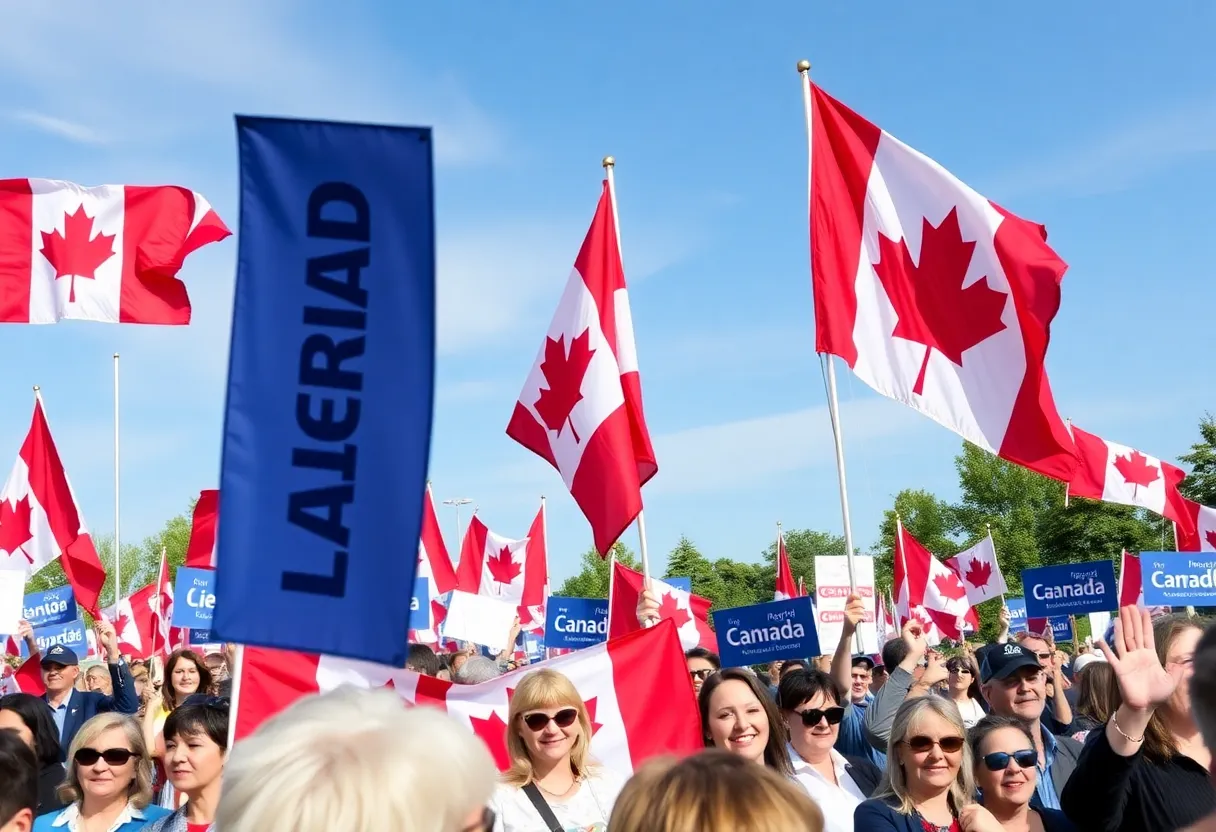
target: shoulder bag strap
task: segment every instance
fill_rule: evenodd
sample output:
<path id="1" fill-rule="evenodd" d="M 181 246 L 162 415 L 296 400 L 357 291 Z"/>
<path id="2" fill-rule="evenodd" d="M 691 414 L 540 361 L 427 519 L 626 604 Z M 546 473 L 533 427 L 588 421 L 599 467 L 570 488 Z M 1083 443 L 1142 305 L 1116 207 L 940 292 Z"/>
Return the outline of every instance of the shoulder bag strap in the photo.
<path id="1" fill-rule="evenodd" d="M 563 832 L 562 826 L 540 792 L 539 788 L 533 781 L 522 787 L 522 791 L 528 798 L 551 832 Z"/>

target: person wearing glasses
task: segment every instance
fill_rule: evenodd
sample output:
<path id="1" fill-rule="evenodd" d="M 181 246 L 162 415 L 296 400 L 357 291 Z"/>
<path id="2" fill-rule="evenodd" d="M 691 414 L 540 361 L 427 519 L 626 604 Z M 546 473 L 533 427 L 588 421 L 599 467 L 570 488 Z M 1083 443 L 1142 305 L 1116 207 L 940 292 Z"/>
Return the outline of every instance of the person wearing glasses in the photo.
<path id="1" fill-rule="evenodd" d="M 221 792 L 223 770 L 228 747 L 229 700 L 196 693 L 189 697 L 168 716 L 164 724 L 164 763 L 167 778 L 177 793 L 185 796 L 188 802 L 168 816 L 149 824 L 145 832 L 212 832 Z"/>
<path id="2" fill-rule="evenodd" d="M 717 654 L 705 648 L 695 647 L 685 652 L 687 669 L 692 680 L 695 695 L 699 695 L 702 685 L 708 677 L 719 670 L 721 666 L 720 658 Z"/>
<path id="3" fill-rule="evenodd" d="M 1002 827 L 988 811 L 974 801 L 974 775 L 970 751 L 965 738 L 965 731 L 957 709 L 951 702 L 935 695 L 905 700 L 895 713 L 888 745 L 886 769 L 875 795 L 858 806 L 854 814 L 854 829 L 860 832 L 1001 832 Z"/>
<path id="4" fill-rule="evenodd" d="M 799 670 L 784 676 L 778 688 L 778 703 L 787 726 L 790 740 L 789 751 L 794 773 L 793 777 L 807 792 L 823 811 L 825 832 L 854 832 L 853 815 L 857 805 L 874 794 L 881 776 L 881 770 L 867 758 L 845 756 L 835 749 L 845 709 L 841 704 L 845 695 L 839 683 L 830 676 L 818 671 Z"/>
<path id="5" fill-rule="evenodd" d="M 167 810 L 149 804 L 152 796 L 152 763 L 139 725 L 131 716 L 114 713 L 103 713 L 91 718 L 80 727 L 69 747 L 66 779 L 59 792 L 67 808 L 40 816 L 35 823 L 33 832 L 133 832 L 168 814 Z"/>
<path id="6" fill-rule="evenodd" d="M 968 740 L 974 761 L 975 781 L 981 795 L 982 804 L 1004 829 L 1010 832 L 1077 832 L 1074 825 L 1061 811 L 1032 806 L 1037 778 L 1037 754 L 1029 724 L 1017 717 L 985 716 L 968 732 Z"/>
<path id="7" fill-rule="evenodd" d="M 949 658 L 946 663 L 948 675 L 946 682 L 946 697 L 952 700 L 958 708 L 965 727 L 969 730 L 981 720 L 986 714 L 980 689 L 978 670 L 973 660 L 967 655 L 960 655 Z"/>
<path id="8" fill-rule="evenodd" d="M 586 705 L 568 677 L 549 668 L 524 675 L 510 700 L 506 738 L 510 767 L 503 775 L 489 806 L 495 815 L 494 832 L 546 832 L 554 831 L 604 832 L 617 796 L 624 785 L 624 778 L 595 764 L 590 757 L 592 727 Z"/>

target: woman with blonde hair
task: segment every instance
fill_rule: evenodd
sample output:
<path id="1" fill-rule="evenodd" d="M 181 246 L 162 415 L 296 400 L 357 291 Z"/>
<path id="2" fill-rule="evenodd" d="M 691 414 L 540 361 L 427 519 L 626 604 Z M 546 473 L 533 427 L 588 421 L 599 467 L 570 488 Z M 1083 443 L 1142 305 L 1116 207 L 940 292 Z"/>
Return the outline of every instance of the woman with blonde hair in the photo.
<path id="1" fill-rule="evenodd" d="M 822 832 L 824 825 L 822 812 L 801 788 L 767 767 L 754 765 L 745 757 L 720 750 L 708 750 L 678 762 L 670 758 L 653 761 L 643 766 L 626 785 L 618 798 L 609 823 L 612 832 Z"/>
<path id="2" fill-rule="evenodd" d="M 542 669 L 525 675 L 510 700 L 506 741 L 511 767 L 505 772 L 489 806 L 496 816 L 494 832 L 543 832 L 572 829 L 582 832 L 601 832 L 605 829 L 624 779 L 594 764 L 590 757 L 591 721 L 584 702 L 570 679 L 553 669 Z"/>
<path id="3" fill-rule="evenodd" d="M 974 802 L 975 787 L 973 765 L 961 716 L 953 702 L 942 697 L 929 696 L 904 700 L 895 715 L 888 744 L 886 769 L 874 797 L 861 803 L 854 812 L 854 829 L 866 832 L 1001 832 L 1001 826 L 989 812 Z"/>
<path id="4" fill-rule="evenodd" d="M 169 813 L 165 809 L 149 805 L 152 795 L 152 765 L 140 727 L 132 717 L 116 713 L 102 713 L 85 722 L 75 736 L 69 748 L 66 779 L 58 794 L 68 804 L 65 809 L 38 817 L 34 827 L 35 832 L 62 830 L 69 832 L 133 832 Z"/>

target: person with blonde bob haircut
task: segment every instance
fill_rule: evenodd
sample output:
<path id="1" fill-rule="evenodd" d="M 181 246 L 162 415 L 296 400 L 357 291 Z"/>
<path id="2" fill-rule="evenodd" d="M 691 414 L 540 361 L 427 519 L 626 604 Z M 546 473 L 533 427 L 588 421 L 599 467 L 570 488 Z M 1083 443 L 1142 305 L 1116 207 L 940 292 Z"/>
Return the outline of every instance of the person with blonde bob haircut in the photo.
<path id="1" fill-rule="evenodd" d="M 949 699 L 930 696 L 905 700 L 895 714 L 888 745 L 886 769 L 874 797 L 861 803 L 854 812 L 854 829 L 867 832 L 924 832 L 929 829 L 949 832 L 1000 832 L 1001 826 L 990 813 L 974 801 L 975 790 L 974 769 L 965 728 L 957 706 Z"/>
<path id="2" fill-rule="evenodd" d="M 740 755 L 713 748 L 678 762 L 670 757 L 654 760 L 644 765 L 625 786 L 616 803 L 610 822 L 611 832 L 822 832 L 824 824 L 820 809 L 799 786 L 765 766 L 760 766 Z"/>
<path id="3" fill-rule="evenodd" d="M 344 686 L 325 694 L 305 697 L 261 725 L 257 731 L 234 746 L 225 767 L 222 793 L 214 827 L 225 832 L 334 832 L 339 829 L 366 832 L 490 832 L 494 816 L 485 808 L 493 790 L 496 770 L 488 749 L 468 728 L 436 708 L 405 708 L 400 697 L 386 690 L 365 690 Z"/>
<path id="4" fill-rule="evenodd" d="M 86 721 L 75 735 L 68 750 L 66 780 L 59 789 L 59 796 L 67 805 L 65 809 L 40 816 L 34 824 L 34 832 L 100 830 L 114 832 L 133 832 L 168 814 L 166 809 L 149 805 L 152 797 L 152 762 L 144 742 L 143 732 L 134 718 L 120 713 L 102 713 Z"/>
<path id="5" fill-rule="evenodd" d="M 593 763 L 590 756 L 592 725 L 585 703 L 570 679 L 553 669 L 541 669 L 525 675 L 511 697 L 506 737 L 510 768 L 504 773 L 490 805 L 497 817 L 495 832 L 548 832 L 552 829 L 576 828 L 582 832 L 598 832 L 605 829 L 618 793 L 625 783 L 623 778 Z"/>

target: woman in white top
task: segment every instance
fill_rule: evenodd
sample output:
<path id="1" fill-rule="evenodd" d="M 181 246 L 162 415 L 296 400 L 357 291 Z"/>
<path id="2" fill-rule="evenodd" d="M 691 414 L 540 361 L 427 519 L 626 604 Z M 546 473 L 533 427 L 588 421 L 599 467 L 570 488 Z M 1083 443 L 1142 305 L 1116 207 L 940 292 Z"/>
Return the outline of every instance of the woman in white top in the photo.
<path id="1" fill-rule="evenodd" d="M 854 832 L 853 816 L 855 808 L 874 792 L 882 773 L 871 761 L 860 758 L 847 758 L 834 749 L 845 710 L 841 705 L 846 693 L 831 676 L 818 670 L 797 670 L 786 675 L 778 687 L 778 703 L 789 732 L 789 754 L 794 769 L 793 777 L 807 792 L 823 812 L 825 832 Z"/>
<path id="2" fill-rule="evenodd" d="M 959 655 L 950 658 L 946 664 L 948 675 L 945 696 L 957 705 L 965 728 L 969 730 L 986 715 L 979 686 L 979 673 L 973 659 L 966 655 Z"/>
<path id="3" fill-rule="evenodd" d="M 590 718 L 582 698 L 568 678 L 549 668 L 525 675 L 510 699 L 506 744 L 512 765 L 502 778 L 489 806 L 495 814 L 495 832 L 604 832 L 615 801 L 625 779 L 593 764 L 589 756 L 592 729 Z"/>

